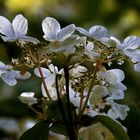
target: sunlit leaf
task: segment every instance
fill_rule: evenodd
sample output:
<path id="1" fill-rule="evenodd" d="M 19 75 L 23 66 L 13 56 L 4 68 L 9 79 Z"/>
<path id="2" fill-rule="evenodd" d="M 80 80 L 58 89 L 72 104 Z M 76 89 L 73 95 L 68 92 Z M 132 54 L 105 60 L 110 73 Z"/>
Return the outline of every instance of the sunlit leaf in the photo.
<path id="1" fill-rule="evenodd" d="M 115 136 L 116 140 L 130 140 L 129 136 L 127 134 L 120 124 L 118 123 L 114 120 L 107 116 L 101 115 L 99 115 L 93 118 L 93 124 L 99 122 L 101 123 L 110 130 L 111 133 Z"/>

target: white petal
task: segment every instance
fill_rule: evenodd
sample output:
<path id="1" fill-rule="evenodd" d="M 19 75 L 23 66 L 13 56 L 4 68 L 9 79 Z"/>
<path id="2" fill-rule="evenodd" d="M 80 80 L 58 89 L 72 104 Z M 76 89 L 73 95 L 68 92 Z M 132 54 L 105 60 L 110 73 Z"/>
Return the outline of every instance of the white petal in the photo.
<path id="1" fill-rule="evenodd" d="M 20 14 L 16 16 L 12 22 L 13 28 L 16 35 L 16 37 L 26 36 L 24 35 L 27 34 L 28 27 L 28 23 L 26 18 L 25 18 Z"/>
<path id="2" fill-rule="evenodd" d="M 33 92 L 24 92 L 20 94 L 20 96 L 25 97 L 34 97 L 35 93 Z"/>
<path id="3" fill-rule="evenodd" d="M 96 39 L 99 39 L 105 36 L 106 36 L 107 32 L 107 29 L 105 27 L 98 25 L 94 25 L 96 26 L 91 27 L 89 31 L 89 32 L 92 36 L 93 37 Z"/>
<path id="4" fill-rule="evenodd" d="M 83 66 L 79 65 L 76 67 L 77 71 L 78 72 L 83 73 L 87 71 L 87 68 Z"/>
<path id="5" fill-rule="evenodd" d="M 73 96 L 70 97 L 70 101 L 75 107 L 79 107 L 80 105 L 80 97 L 76 96 L 71 97 Z"/>
<path id="6" fill-rule="evenodd" d="M 18 40 L 20 42 L 30 42 L 34 44 L 37 44 L 41 42 L 37 39 L 33 37 L 27 36 L 22 36 L 24 37 L 19 37 Z"/>
<path id="7" fill-rule="evenodd" d="M 79 77 L 83 75 L 83 72 L 84 74 L 87 70 L 87 68 L 83 66 L 80 66 L 80 65 L 72 69 L 71 70 L 71 75 L 75 77 Z"/>
<path id="8" fill-rule="evenodd" d="M 133 59 L 135 59 L 140 58 L 140 50 L 138 49 L 133 50 L 135 49 L 125 49 L 123 50 L 124 54 Z"/>
<path id="9" fill-rule="evenodd" d="M 140 63 L 138 63 L 134 65 L 134 70 L 138 72 L 140 72 Z"/>
<path id="10" fill-rule="evenodd" d="M 44 36 L 45 39 L 51 41 L 57 40 L 57 34 L 60 30 L 60 25 L 56 19 L 49 17 L 48 17 L 44 19 L 42 23 L 42 28 L 45 35 Z"/>
<path id="11" fill-rule="evenodd" d="M 58 67 L 54 68 L 56 67 L 52 64 L 51 64 L 48 66 L 50 71 L 53 73 L 55 73 L 55 71 L 57 68 Z M 57 69 L 57 71 L 58 71 L 58 70 Z"/>
<path id="12" fill-rule="evenodd" d="M 16 76 L 15 71 L 11 71 L 7 72 L 1 75 L 2 80 L 7 84 L 10 86 L 12 86 L 16 85 L 17 81 L 16 82 L 15 76 L 15 74 Z"/>
<path id="13" fill-rule="evenodd" d="M 94 44 L 92 42 L 88 42 L 88 43 L 85 49 L 89 51 L 92 51 L 94 47 Z"/>
<path id="14" fill-rule="evenodd" d="M 12 42 L 17 40 L 17 38 L 15 36 L 11 37 L 4 36 L 0 35 L 2 39 L 6 42 Z"/>
<path id="15" fill-rule="evenodd" d="M 4 63 L 0 61 L 0 77 L 1 75 L 1 74 L 6 72 L 6 67 Z"/>
<path id="16" fill-rule="evenodd" d="M 114 110 L 110 109 L 109 110 L 107 114 L 108 116 L 114 119 L 117 119 L 118 117 L 118 115 Z"/>
<path id="17" fill-rule="evenodd" d="M 82 34 L 87 36 L 92 37 L 89 33 L 88 31 L 83 28 L 79 27 L 77 27 L 76 30 L 80 32 Z"/>
<path id="18" fill-rule="evenodd" d="M 116 84 L 117 80 L 117 78 L 116 74 L 115 74 L 110 70 L 109 69 L 106 73 L 106 77 L 104 77 L 107 82 L 113 85 Z"/>
<path id="19" fill-rule="evenodd" d="M 79 107 L 80 105 L 80 99 L 79 95 L 77 95 L 71 87 L 70 85 L 69 89 L 70 97 L 70 102 L 74 104 L 73 105 L 76 107 Z"/>
<path id="20" fill-rule="evenodd" d="M 38 103 L 37 97 L 36 99 L 34 96 L 34 92 L 24 92 L 18 97 L 20 100 L 20 101 L 26 104 L 31 105 Z"/>
<path id="21" fill-rule="evenodd" d="M 116 42 L 116 47 L 120 49 L 123 49 L 123 47 L 120 41 L 116 38 L 112 36 L 111 35 L 110 39 Z"/>
<path id="22" fill-rule="evenodd" d="M 46 76 L 45 81 L 46 85 L 49 87 L 53 86 L 55 83 L 55 74 L 50 73 L 50 74 Z"/>
<path id="23" fill-rule="evenodd" d="M 70 25 L 69 25 L 61 29 L 60 32 L 58 32 L 57 36 L 58 40 L 62 41 L 69 37 L 70 37 L 70 35 L 74 32 L 76 27 L 74 26 L 76 25 L 72 24 Z"/>
<path id="24" fill-rule="evenodd" d="M 127 90 L 127 87 L 123 84 L 121 82 L 117 82 L 115 86 L 116 89 L 121 90 Z"/>
<path id="25" fill-rule="evenodd" d="M 14 37 L 15 35 L 12 25 L 9 20 L 2 16 L 0 16 L 0 33 L 8 37 Z"/>
<path id="26" fill-rule="evenodd" d="M 120 105 L 120 104 L 115 103 L 111 106 L 113 107 L 108 111 L 108 115 L 114 119 L 121 118 L 119 119 L 124 120 L 125 119 L 127 115 L 127 111 L 129 111 L 129 110 L 128 106 L 124 105 Z"/>
<path id="27" fill-rule="evenodd" d="M 102 38 L 98 40 L 108 47 L 112 47 L 110 46 L 115 47 L 116 47 L 116 42 L 113 40 L 109 38 L 111 37 L 102 37 Z"/>
<path id="28" fill-rule="evenodd" d="M 124 43 L 123 41 L 124 46 L 128 49 L 135 49 L 139 47 L 140 45 L 140 38 L 135 36 L 127 36 L 129 37 L 125 38 Z"/>
<path id="29" fill-rule="evenodd" d="M 16 73 L 15 78 L 20 79 L 24 79 L 22 80 L 30 78 L 31 74 L 28 72 L 16 71 Z"/>
<path id="30" fill-rule="evenodd" d="M 112 99 L 117 99 L 115 100 L 122 99 L 124 98 L 124 92 L 121 90 L 117 90 L 116 88 L 112 87 L 108 87 L 108 90 Z"/>
<path id="31" fill-rule="evenodd" d="M 109 71 L 114 73 L 117 77 L 117 81 L 121 81 L 124 80 L 125 76 L 123 71 L 119 69 L 111 69 L 113 70 L 109 70 Z"/>
<path id="32" fill-rule="evenodd" d="M 43 75 L 44 78 L 49 77 L 47 76 L 51 75 L 50 71 L 48 69 L 41 67 L 41 71 Z M 34 71 L 35 75 L 39 77 L 41 77 L 40 73 L 37 67 L 36 69 L 35 67 Z"/>
<path id="33" fill-rule="evenodd" d="M 46 85 L 49 93 L 52 99 L 55 100 L 57 99 L 57 95 L 56 88 L 50 85 L 51 84 L 48 85 L 46 81 Z M 41 86 L 42 95 L 45 97 L 47 97 L 47 96 L 43 83 Z"/>
<path id="34" fill-rule="evenodd" d="M 138 62 L 139 64 L 140 60 L 140 57 L 135 57 L 137 58 L 132 58 L 132 62 L 134 63 Z"/>
<path id="35" fill-rule="evenodd" d="M 90 96 L 89 101 L 91 105 L 98 105 L 100 107 L 104 106 L 103 103 L 103 96 L 104 98 L 107 94 L 108 96 L 108 92 L 106 88 L 107 87 L 100 86 L 98 85 L 94 87 L 93 90 L 93 91 Z"/>

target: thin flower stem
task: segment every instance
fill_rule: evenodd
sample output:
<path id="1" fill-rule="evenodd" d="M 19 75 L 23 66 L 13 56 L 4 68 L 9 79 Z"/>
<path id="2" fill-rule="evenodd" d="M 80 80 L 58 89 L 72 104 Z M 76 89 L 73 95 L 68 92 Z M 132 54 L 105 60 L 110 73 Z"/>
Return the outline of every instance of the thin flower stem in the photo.
<path id="1" fill-rule="evenodd" d="M 80 119 L 84 112 L 87 106 L 88 101 L 91 93 L 92 88 L 94 84 L 94 81 L 96 77 L 96 74 L 100 65 L 100 62 L 99 64 L 97 63 L 95 68 L 94 71 L 92 80 L 90 84 L 89 89 L 87 94 L 86 99 L 84 103 L 83 107 L 80 112 L 78 118 L 79 116 L 79 120 Z"/>
<path id="2" fill-rule="evenodd" d="M 39 116 L 42 117 L 42 113 L 38 112 L 36 109 L 31 106 L 28 107 Z"/>
<path id="3" fill-rule="evenodd" d="M 105 59 L 104 58 L 103 63 L 111 62 L 109 61 L 114 61 L 120 59 L 125 59 L 124 56 L 120 56 L 113 58 L 109 59 Z"/>
<path id="4" fill-rule="evenodd" d="M 47 96 L 50 100 L 52 99 L 47 88 L 46 84 L 44 80 L 45 79 L 42 72 L 41 68 L 38 64 L 38 69 L 41 76 L 43 85 Z"/>
<path id="5" fill-rule="evenodd" d="M 37 61 L 36 56 L 35 58 L 31 51 L 28 45 L 27 47 L 28 51 L 33 62 L 36 63 L 37 63 Z"/>
<path id="6" fill-rule="evenodd" d="M 82 107 L 84 94 L 84 88 L 83 88 L 80 95 L 82 95 L 80 97 L 80 101 L 79 112 L 79 114 Z"/>
<path id="7" fill-rule="evenodd" d="M 55 81 L 57 94 L 58 100 L 58 104 L 62 117 L 63 118 L 66 129 L 69 136 L 70 139 L 71 137 L 71 132 L 68 122 L 66 118 L 65 113 L 63 109 L 63 106 L 60 96 L 58 84 L 58 79 L 59 75 L 57 73 Z"/>
<path id="8" fill-rule="evenodd" d="M 69 126 L 71 131 L 71 135 L 72 139 L 69 140 L 77 140 L 73 125 L 72 111 L 71 106 L 70 98 L 69 87 L 69 73 L 68 66 L 64 65 L 63 69 L 64 69 L 65 78 L 66 90 L 67 105 L 69 118 Z"/>
<path id="9" fill-rule="evenodd" d="M 43 97 L 41 100 L 41 106 L 43 115 L 43 119 L 46 120 L 47 119 L 45 107 L 45 101 Z"/>

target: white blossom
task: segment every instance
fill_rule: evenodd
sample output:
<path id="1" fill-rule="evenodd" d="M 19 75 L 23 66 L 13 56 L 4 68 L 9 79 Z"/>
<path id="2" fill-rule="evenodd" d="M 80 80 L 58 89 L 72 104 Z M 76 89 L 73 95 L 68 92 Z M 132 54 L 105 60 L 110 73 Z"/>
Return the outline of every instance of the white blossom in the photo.
<path id="1" fill-rule="evenodd" d="M 59 22 L 55 19 L 51 17 L 47 17 L 43 20 L 42 24 L 42 28 L 44 33 L 44 36 L 43 36 L 45 40 L 50 41 L 63 41 L 67 38 L 71 36 L 71 34 L 75 31 L 75 27 L 76 28 L 74 24 L 71 24 L 61 29 Z"/>
<path id="2" fill-rule="evenodd" d="M 87 68 L 83 66 L 79 65 L 78 65 L 74 67 L 70 70 L 70 75 L 74 77 L 78 77 L 82 76 L 86 71 L 87 73 Z"/>
<path id="3" fill-rule="evenodd" d="M 38 99 L 34 97 L 35 93 L 33 92 L 25 92 L 21 93 L 19 97 L 18 97 L 21 102 L 29 105 L 30 106 L 34 104 L 37 104 L 38 103 Z"/>
<path id="4" fill-rule="evenodd" d="M 127 88 L 123 83 L 121 83 L 123 80 L 125 76 L 123 71 L 119 69 L 113 69 L 111 70 L 99 72 L 100 77 L 104 80 L 101 80 L 101 84 L 106 87 L 106 88 L 108 91 L 109 96 L 110 96 L 114 99 L 123 99 L 124 97 L 124 90 L 128 89 Z"/>
<path id="5" fill-rule="evenodd" d="M 35 38 L 27 36 L 26 36 L 28 28 L 28 23 L 27 19 L 20 14 L 19 14 L 13 19 L 12 23 L 6 18 L 2 16 L 0 16 L 0 31 L 1 35 L 0 35 L 4 41 L 9 42 L 15 41 L 18 40 L 20 42 L 31 42 L 35 44 L 39 43 L 39 40 Z"/>
<path id="6" fill-rule="evenodd" d="M 111 105 L 111 108 L 108 110 L 107 115 L 114 119 L 118 119 L 118 118 L 122 120 L 124 120 L 126 118 L 127 114 L 128 110 L 129 112 L 129 107 L 126 105 L 122 105 L 114 102 L 112 98 L 108 98 L 107 101 L 108 104 Z"/>
<path id="7" fill-rule="evenodd" d="M 134 65 L 134 70 L 140 72 L 140 49 L 138 48 L 140 45 L 140 38 L 136 36 L 128 36 L 128 37 L 124 39 L 123 43 L 120 42 L 117 38 L 113 37 L 110 38 L 116 42 L 116 47 L 122 50 L 124 54 L 130 58 L 131 58 L 132 62 L 136 63 Z"/>
<path id="8" fill-rule="evenodd" d="M 89 30 L 89 31 L 86 30 L 80 27 L 77 27 L 76 30 L 77 30 L 81 33 L 87 36 L 98 40 L 101 39 L 101 38 L 106 36 L 107 34 L 107 29 L 104 27 L 100 25 L 94 25 L 96 26 L 92 26 Z"/>
<path id="9" fill-rule="evenodd" d="M 10 65 L 6 65 L 2 62 L 0 60 L 0 76 L 3 81 L 10 86 L 13 86 L 17 84 L 17 80 L 15 79 L 20 79 L 25 80 L 23 79 L 27 79 L 32 75 L 28 72 L 23 72 L 15 70 L 12 69 L 14 68 Z"/>
<path id="10" fill-rule="evenodd" d="M 98 107 L 103 109 L 105 105 L 105 103 L 103 101 L 103 97 L 107 96 L 108 94 L 108 89 L 107 91 L 106 87 L 98 85 L 97 85 L 93 87 L 93 90 L 91 94 L 90 95 L 89 101 L 90 105 L 92 105 L 96 107 L 97 105 Z"/>
<path id="11" fill-rule="evenodd" d="M 51 97 L 55 100 L 57 99 L 57 94 L 55 84 L 55 77 L 58 72 L 59 74 L 58 69 L 58 68 L 52 64 L 50 64 L 49 67 L 49 69 L 41 67 L 41 71 L 43 75 L 45 83 L 49 92 Z M 47 95 L 43 84 L 43 82 L 41 86 L 42 94 L 44 97 L 47 97 Z M 35 67 L 34 71 L 35 75 L 39 76 L 40 77 L 41 77 L 40 73 L 37 67 L 36 69 Z M 61 74 L 61 69 L 60 72 Z"/>
<path id="12" fill-rule="evenodd" d="M 101 55 L 95 51 L 94 48 L 94 44 L 92 42 L 88 42 L 86 46 L 85 47 L 85 52 L 88 56 L 90 59 L 95 59 L 99 57 Z"/>

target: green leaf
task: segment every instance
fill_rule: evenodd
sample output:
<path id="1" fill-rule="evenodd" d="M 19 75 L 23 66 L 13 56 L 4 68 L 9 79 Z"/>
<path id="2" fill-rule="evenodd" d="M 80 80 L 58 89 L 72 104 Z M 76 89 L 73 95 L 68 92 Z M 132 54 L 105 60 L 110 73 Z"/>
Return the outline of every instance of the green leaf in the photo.
<path id="1" fill-rule="evenodd" d="M 111 133 L 115 136 L 116 140 L 130 140 L 129 136 L 127 134 L 120 124 L 114 120 L 107 116 L 102 115 L 98 115 L 94 117 L 92 121 L 92 123 L 95 123 L 100 122 L 101 123 L 110 130 Z"/>
<path id="2" fill-rule="evenodd" d="M 39 122 L 34 126 L 25 132 L 19 139 L 20 140 L 48 140 L 49 128 L 50 123 L 47 121 L 41 121 Z"/>
<path id="3" fill-rule="evenodd" d="M 52 124 L 52 126 L 50 128 L 51 131 L 55 133 L 67 136 L 68 135 L 66 129 L 65 125 L 63 124 Z"/>

